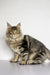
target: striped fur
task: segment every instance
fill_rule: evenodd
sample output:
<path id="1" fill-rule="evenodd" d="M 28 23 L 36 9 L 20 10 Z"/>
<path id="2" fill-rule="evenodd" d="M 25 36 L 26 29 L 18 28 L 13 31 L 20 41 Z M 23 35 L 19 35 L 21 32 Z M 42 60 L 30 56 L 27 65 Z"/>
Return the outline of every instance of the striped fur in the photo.
<path id="1" fill-rule="evenodd" d="M 14 59 L 11 60 L 11 62 L 17 62 L 20 56 L 21 59 L 19 63 L 22 64 L 39 64 L 43 63 L 46 59 L 49 59 L 50 61 L 50 51 L 46 48 L 44 44 L 43 44 L 39 41 L 34 38 L 30 37 L 32 36 L 27 35 L 23 35 L 20 29 L 20 23 L 16 26 L 11 26 L 8 22 L 7 26 L 8 24 L 8 28 L 6 34 L 6 40 L 11 49 L 13 50 L 14 54 Z"/>

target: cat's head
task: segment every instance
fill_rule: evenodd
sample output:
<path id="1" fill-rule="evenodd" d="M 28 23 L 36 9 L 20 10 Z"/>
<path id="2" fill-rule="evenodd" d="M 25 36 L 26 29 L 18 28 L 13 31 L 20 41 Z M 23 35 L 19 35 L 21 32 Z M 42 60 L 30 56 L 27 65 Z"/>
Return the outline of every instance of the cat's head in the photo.
<path id="1" fill-rule="evenodd" d="M 21 28 L 20 29 L 21 25 L 19 22 L 16 26 L 13 26 L 8 23 L 7 24 L 7 28 L 6 37 L 9 38 L 13 39 L 18 38 L 22 35 Z"/>

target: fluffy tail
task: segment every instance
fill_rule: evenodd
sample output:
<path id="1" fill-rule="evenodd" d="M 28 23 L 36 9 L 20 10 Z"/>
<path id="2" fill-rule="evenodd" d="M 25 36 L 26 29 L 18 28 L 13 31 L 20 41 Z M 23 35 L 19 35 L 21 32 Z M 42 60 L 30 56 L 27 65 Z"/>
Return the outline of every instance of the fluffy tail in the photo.
<path id="1" fill-rule="evenodd" d="M 47 52 L 47 59 L 50 60 L 50 50 L 47 49 L 46 54 Z"/>

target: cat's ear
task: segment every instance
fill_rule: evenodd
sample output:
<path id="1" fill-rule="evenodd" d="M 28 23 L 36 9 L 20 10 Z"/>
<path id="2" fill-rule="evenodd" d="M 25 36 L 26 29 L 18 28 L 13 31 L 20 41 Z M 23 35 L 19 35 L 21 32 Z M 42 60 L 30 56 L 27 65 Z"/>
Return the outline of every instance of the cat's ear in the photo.
<path id="1" fill-rule="evenodd" d="M 21 23 L 18 23 L 17 26 L 19 29 L 21 27 Z"/>
<path id="2" fill-rule="evenodd" d="M 12 27 L 11 26 L 7 21 L 7 27 L 8 29 Z"/>

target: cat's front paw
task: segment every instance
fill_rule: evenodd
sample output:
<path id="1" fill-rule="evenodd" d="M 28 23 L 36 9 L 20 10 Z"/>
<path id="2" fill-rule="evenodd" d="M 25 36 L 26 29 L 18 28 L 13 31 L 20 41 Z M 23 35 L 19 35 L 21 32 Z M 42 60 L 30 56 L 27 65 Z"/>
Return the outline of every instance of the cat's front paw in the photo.
<path id="1" fill-rule="evenodd" d="M 32 64 L 33 62 L 33 60 L 29 60 L 28 59 L 27 64 Z"/>
<path id="2" fill-rule="evenodd" d="M 25 65 L 26 63 L 26 61 L 20 61 L 19 64 L 21 65 Z"/>
<path id="3" fill-rule="evenodd" d="M 18 61 L 13 59 L 9 61 L 12 63 L 16 63 Z"/>

